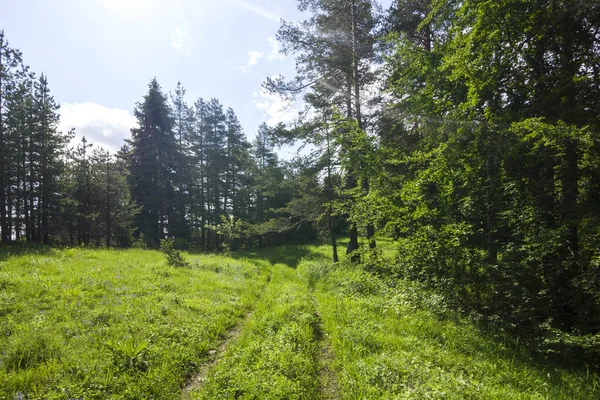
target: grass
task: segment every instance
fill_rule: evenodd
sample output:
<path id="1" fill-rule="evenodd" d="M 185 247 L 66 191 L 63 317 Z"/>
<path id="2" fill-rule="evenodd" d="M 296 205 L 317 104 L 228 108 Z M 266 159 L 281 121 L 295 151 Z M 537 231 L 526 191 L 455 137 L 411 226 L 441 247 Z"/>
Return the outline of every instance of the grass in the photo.
<path id="1" fill-rule="evenodd" d="M 159 252 L 136 250 L 117 251 L 68 249 L 7 257 L 0 266 L 0 399 L 12 399 L 19 393 L 30 398 L 59 399 L 71 398 L 104 399 L 176 398 L 188 378 L 236 322 L 252 308 L 270 272 L 247 261 L 214 256 L 192 256 L 193 268 L 177 269 L 167 266 Z"/>
<path id="2" fill-rule="evenodd" d="M 193 394 L 191 398 L 208 399 L 318 399 L 317 334 L 316 330 L 317 318 L 305 282 L 298 277 L 296 272 L 284 264 L 276 264 L 273 269 L 273 277 L 258 305 L 253 316 L 244 329 L 238 341 L 229 348 L 223 359 L 212 371 L 201 390 Z"/>
<path id="3" fill-rule="evenodd" d="M 302 263 L 299 268 L 314 287 L 325 329 L 330 334 L 343 399 L 593 399 L 600 398 L 600 378 L 582 371 L 575 371 L 546 367 L 535 363 L 524 348 L 514 345 L 508 340 L 482 333 L 475 325 L 446 307 L 441 297 L 405 281 L 397 281 L 390 285 L 358 267 L 344 264 L 334 268 L 328 263 L 311 261 Z"/>
<path id="4" fill-rule="evenodd" d="M 201 399 L 428 399 L 600 399 L 600 377 L 589 372 L 541 365 L 531 358 L 526 349 L 501 336 L 482 332 L 475 323 L 451 310 L 440 296 L 406 281 L 386 282 L 359 267 L 343 262 L 334 266 L 329 262 L 330 252 L 328 246 L 290 246 L 236 254 L 232 258 L 186 253 L 190 268 L 170 268 L 159 252 L 143 250 L 30 249 L 0 250 L 0 399 L 13 399 L 20 393 L 28 399 L 181 399 L 182 390 L 199 371 L 207 370 L 201 385 L 194 387 L 188 398 Z M 382 241 L 384 259 L 393 256 L 389 242 Z M 228 335 L 235 326 L 240 335 Z"/>

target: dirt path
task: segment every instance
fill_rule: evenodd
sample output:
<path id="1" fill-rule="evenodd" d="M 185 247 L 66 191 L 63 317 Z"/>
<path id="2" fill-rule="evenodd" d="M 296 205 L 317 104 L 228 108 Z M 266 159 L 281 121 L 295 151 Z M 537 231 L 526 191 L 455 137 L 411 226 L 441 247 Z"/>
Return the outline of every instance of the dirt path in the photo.
<path id="1" fill-rule="evenodd" d="M 239 336 L 244 327 L 253 314 L 251 311 L 242 319 L 230 330 L 229 330 L 225 339 L 216 349 L 209 351 L 209 359 L 201 365 L 199 369 L 184 388 L 182 391 L 182 399 L 189 399 L 192 392 L 193 392 L 200 388 L 206 379 L 208 374 L 212 367 L 220 361 L 230 344 L 234 342 Z"/>

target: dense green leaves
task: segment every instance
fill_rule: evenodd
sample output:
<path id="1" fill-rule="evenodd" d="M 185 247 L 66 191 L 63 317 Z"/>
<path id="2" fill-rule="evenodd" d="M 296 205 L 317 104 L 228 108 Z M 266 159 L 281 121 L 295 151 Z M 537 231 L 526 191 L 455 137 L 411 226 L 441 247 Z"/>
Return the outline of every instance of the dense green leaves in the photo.
<path id="1" fill-rule="evenodd" d="M 362 197 L 359 216 L 370 215 L 366 210 L 383 209 L 382 225 L 399 240 L 399 258 L 394 273 L 418 279 L 441 288 L 465 305 L 520 333 L 540 333 L 542 325 L 579 333 L 598 333 L 596 267 L 595 261 L 598 208 L 597 176 L 599 124 L 597 110 L 599 39 L 598 9 L 592 5 L 559 1 L 493 1 L 437 2 L 397 1 L 390 11 L 389 36 L 393 49 L 386 60 L 391 100 L 381 122 L 381 139 L 374 162 L 382 171 L 375 197 Z"/>

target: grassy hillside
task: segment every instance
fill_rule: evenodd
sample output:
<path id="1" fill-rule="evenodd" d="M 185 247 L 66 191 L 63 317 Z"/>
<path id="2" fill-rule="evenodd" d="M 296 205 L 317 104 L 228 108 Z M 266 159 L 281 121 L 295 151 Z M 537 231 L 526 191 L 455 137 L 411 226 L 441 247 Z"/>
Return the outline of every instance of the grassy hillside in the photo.
<path id="1" fill-rule="evenodd" d="M 32 398 L 57 399 L 74 398 L 97 399 L 112 398 L 135 399 L 147 398 L 166 399 L 177 398 L 181 387 L 237 321 L 252 309 L 270 274 L 270 268 L 256 266 L 246 261 L 213 256 L 199 256 L 189 257 L 195 266 L 189 269 L 177 269 L 167 266 L 159 252 L 136 250 L 119 251 L 70 249 L 62 251 L 54 250 L 5 258 L 0 267 L 0 399 L 12 399 L 19 392 Z"/>
<path id="2" fill-rule="evenodd" d="M 576 371 L 538 364 L 528 352 L 509 339 L 481 332 L 476 324 L 448 308 L 441 297 L 405 281 L 386 282 L 364 271 L 361 267 L 344 264 L 334 266 L 327 262 L 328 247 L 291 246 L 224 257 L 186 254 L 191 268 L 168 267 L 159 252 L 139 250 L 116 251 L 75 249 L 26 251 L 19 254 L 0 253 L 0 399 L 13 399 L 20 394 L 31 399 L 215 399 L 591 399 L 600 398 L 600 378 L 582 368 Z"/>

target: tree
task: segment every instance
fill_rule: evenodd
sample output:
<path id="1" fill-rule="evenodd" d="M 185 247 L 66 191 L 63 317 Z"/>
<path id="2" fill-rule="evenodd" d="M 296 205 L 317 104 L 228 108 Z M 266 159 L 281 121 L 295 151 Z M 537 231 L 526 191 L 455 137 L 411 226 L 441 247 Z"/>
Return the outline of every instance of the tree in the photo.
<path id="1" fill-rule="evenodd" d="M 95 203 L 98 198 L 96 192 L 92 186 L 92 169 L 93 167 L 91 157 L 88 150 L 94 145 L 88 143 L 85 137 L 82 137 L 80 144 L 75 149 L 72 155 L 72 167 L 73 191 L 71 197 L 76 207 L 75 214 L 77 217 L 77 240 L 78 244 L 91 244 L 92 223 L 97 217 Z"/>
<path id="2" fill-rule="evenodd" d="M 224 211 L 228 216 L 232 216 L 237 219 L 243 216 L 247 216 L 247 211 L 242 209 L 247 202 L 244 198 L 243 193 L 244 184 L 249 183 L 247 179 L 250 153 L 249 152 L 250 145 L 247 141 L 240 123 L 232 108 L 228 108 L 226 112 L 227 140 L 226 138 L 226 158 L 227 168 L 225 174 L 224 201 Z"/>
<path id="3" fill-rule="evenodd" d="M 501 315 L 517 326 L 534 325 L 534 330 L 543 321 L 551 320 L 553 326 L 563 329 L 589 329 L 593 309 L 588 281 L 593 233 L 585 227 L 596 220 L 597 210 L 589 201 L 596 194 L 598 175 L 594 172 L 598 137 L 597 86 L 598 40 L 599 10 L 579 1 L 577 7 L 562 1 L 467 1 L 458 3 L 399 0 L 391 11 L 389 25 L 393 31 L 394 52 L 388 59 L 390 95 L 394 96 L 382 125 L 379 159 L 385 159 L 383 179 L 377 190 L 386 205 L 384 216 L 393 223 L 400 245 L 402 262 L 412 276 L 460 294 L 462 301 Z"/>
<path id="4" fill-rule="evenodd" d="M 138 205 L 140 209 L 137 219 L 138 234 L 143 234 L 152 246 L 158 246 L 160 240 L 172 234 L 175 208 L 175 189 L 174 184 L 177 174 L 176 166 L 177 154 L 176 140 L 173 131 L 173 120 L 166 96 L 162 92 L 157 80 L 153 79 L 149 85 L 149 90 L 143 101 L 137 104 L 134 114 L 138 121 L 138 127 L 131 130 L 132 138 L 127 142 L 131 147 L 129 164 L 130 172 L 129 180 L 133 199 Z"/>
<path id="5" fill-rule="evenodd" d="M 206 200 L 206 162 L 205 139 L 207 129 L 208 113 L 207 106 L 203 99 L 198 99 L 194 105 L 194 123 L 192 133 L 190 140 L 190 148 L 192 155 L 192 163 L 195 167 L 192 172 L 190 191 L 192 200 L 190 210 L 192 220 L 192 224 L 200 242 L 201 249 L 207 250 L 207 239 L 208 211 Z"/>
<path id="6" fill-rule="evenodd" d="M 173 184 L 176 191 L 175 202 L 176 203 L 173 215 L 173 235 L 179 238 L 187 240 L 189 236 L 187 219 L 189 211 L 190 189 L 190 185 L 192 177 L 192 154 L 190 149 L 194 117 L 193 113 L 186 103 L 184 97 L 186 92 L 179 81 L 174 95 L 170 95 L 173 106 L 174 118 L 174 130 L 176 145 L 176 150 L 174 164 L 176 171 Z"/>
<path id="7" fill-rule="evenodd" d="M 95 240 L 98 246 L 103 242 L 106 247 L 114 246 L 123 247 L 131 246 L 133 225 L 137 210 L 131 198 L 129 187 L 127 181 L 127 168 L 122 158 L 111 155 L 108 151 L 98 147 L 92 152 L 93 182 L 95 187 L 97 216 Z"/>
<path id="8" fill-rule="evenodd" d="M 21 53 L 17 50 L 10 48 L 8 42 L 6 41 L 3 29 L 0 33 L 0 147 L 2 151 L 0 155 L 0 186 L 2 190 L 0 193 L 0 224 L 1 238 L 2 242 L 7 242 L 11 241 L 10 211 L 10 192 L 11 188 L 10 179 L 10 171 L 9 166 L 13 163 L 11 159 L 14 155 L 14 149 L 8 146 L 10 142 L 9 135 L 9 129 L 7 122 L 9 111 L 8 105 L 9 99 L 16 88 L 16 81 L 15 70 L 21 62 Z"/>
<path id="9" fill-rule="evenodd" d="M 359 129 L 366 129 L 364 110 L 364 89 L 376 80 L 372 68 L 378 56 L 375 50 L 377 20 L 374 15 L 374 4 L 367 0 L 305 0 L 299 2 L 299 10 L 313 13 L 310 19 L 298 25 L 284 22 L 278 33 L 277 38 L 282 44 L 284 53 L 296 53 L 297 77 L 290 82 L 285 82 L 283 78 L 267 81 L 266 86 L 270 91 L 284 95 L 295 96 L 308 90 L 305 99 L 309 105 L 318 109 L 336 107 L 345 110 L 345 115 L 348 120 L 355 120 Z M 369 177 L 366 170 L 347 170 L 346 179 L 348 189 L 360 186 L 365 192 L 369 192 Z M 350 239 L 347 249 L 347 254 L 351 254 L 358 249 L 358 232 L 355 224 L 350 225 Z M 368 224 L 367 235 L 371 247 L 375 247 L 373 224 Z M 351 145 L 351 141 L 344 142 Z"/>
<path id="10" fill-rule="evenodd" d="M 50 243 L 51 223 L 59 221 L 59 210 L 60 176 L 64 169 L 65 163 L 66 147 L 72 136 L 72 133 L 66 135 L 58 131 L 59 116 L 58 112 L 59 106 L 50 94 L 47 78 L 42 74 L 35 85 L 34 104 L 36 115 L 35 125 L 32 142 L 34 150 L 32 157 L 38 162 L 33 164 L 34 170 L 30 173 L 38 178 L 38 197 L 37 202 L 39 209 L 39 239 L 46 244 Z"/>

